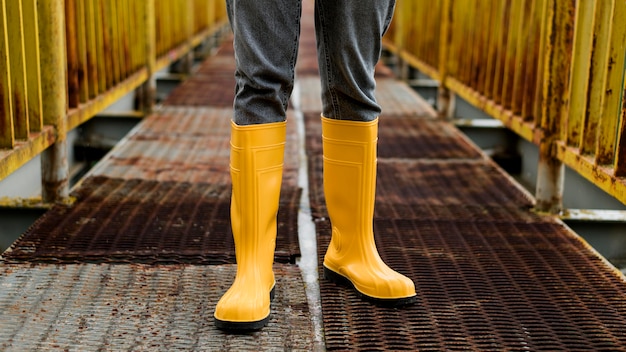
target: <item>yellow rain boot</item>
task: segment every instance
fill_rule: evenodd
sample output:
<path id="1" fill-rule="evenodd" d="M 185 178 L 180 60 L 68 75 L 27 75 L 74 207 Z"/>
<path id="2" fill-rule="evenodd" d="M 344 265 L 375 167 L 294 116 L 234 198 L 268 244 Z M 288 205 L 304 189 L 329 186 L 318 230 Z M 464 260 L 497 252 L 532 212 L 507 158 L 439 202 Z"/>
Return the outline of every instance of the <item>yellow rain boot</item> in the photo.
<path id="1" fill-rule="evenodd" d="M 232 122 L 231 127 L 231 148 L 230 165 L 232 182 L 231 221 L 236 253 L 237 269 L 235 280 L 231 287 L 222 297 L 216 306 L 214 315 L 216 328 L 226 330 L 254 330 L 262 328 L 269 321 L 270 305 L 275 283 L 273 265 L 277 226 L 276 220 L 282 177 L 286 128 L 286 122 L 239 126 Z"/>
<path id="2" fill-rule="evenodd" d="M 413 303 L 416 299 L 415 287 L 411 279 L 389 268 L 380 257 L 376 248 L 373 231 L 373 221 L 376 181 L 376 162 L 378 119 L 371 122 L 363 122 L 329 119 L 322 116 L 323 160 L 323 177 L 325 197 L 332 228 L 332 237 L 323 262 L 325 277 L 334 282 L 352 287 L 364 298 L 380 305 L 399 306 Z"/>

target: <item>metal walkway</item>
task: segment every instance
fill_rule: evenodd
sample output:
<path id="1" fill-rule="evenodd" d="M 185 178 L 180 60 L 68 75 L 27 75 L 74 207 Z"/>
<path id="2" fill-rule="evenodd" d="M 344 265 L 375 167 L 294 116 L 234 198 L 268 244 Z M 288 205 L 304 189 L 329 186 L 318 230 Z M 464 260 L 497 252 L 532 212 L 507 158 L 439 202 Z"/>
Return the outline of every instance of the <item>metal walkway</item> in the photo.
<path id="1" fill-rule="evenodd" d="M 318 283 L 321 301 L 315 302 L 314 288 L 296 262 L 300 256 L 317 255 L 320 261 L 328 244 L 330 231 L 322 193 L 319 82 L 311 17 L 305 14 L 298 65 L 298 96 L 289 117 L 285 172 L 281 197 L 275 267 L 278 283 L 270 324 L 260 332 L 242 335 L 227 335 L 213 328 L 212 313 L 216 303 L 235 275 L 235 257 L 229 223 L 228 145 L 234 62 L 229 41 L 169 96 L 156 113 L 142 121 L 74 190 L 75 203 L 53 207 L 3 255 L 0 270 L 0 351 L 54 350 L 99 351 L 252 350 L 478 350 L 485 351 L 526 350 L 611 351 L 626 350 L 626 283 L 623 276 L 557 219 L 532 213 L 532 198 L 449 123 L 436 119 L 433 110 L 405 84 L 396 80 L 385 66 L 378 67 L 378 97 L 383 107 L 379 139 L 379 173 L 374 224 L 379 252 L 388 264 L 415 280 L 420 303 L 405 309 L 378 308 L 358 299 L 354 293 L 321 279 Z M 307 195 L 317 240 L 316 246 L 304 248 L 299 222 L 302 194 Z M 305 144 L 308 187 L 301 188 L 300 145 Z M 321 304 L 323 333 L 315 322 Z M 316 247 L 318 253 L 304 253 Z"/>

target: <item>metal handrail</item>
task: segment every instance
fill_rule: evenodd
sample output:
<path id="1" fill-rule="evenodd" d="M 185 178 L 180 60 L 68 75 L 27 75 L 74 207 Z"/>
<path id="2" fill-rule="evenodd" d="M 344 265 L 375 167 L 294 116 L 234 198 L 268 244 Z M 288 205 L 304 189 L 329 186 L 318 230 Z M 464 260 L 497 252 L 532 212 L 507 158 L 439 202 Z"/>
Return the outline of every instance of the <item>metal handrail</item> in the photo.
<path id="1" fill-rule="evenodd" d="M 626 50 L 626 2 L 615 0 L 574 1 L 570 0 L 444 0 L 428 3 L 410 0 L 398 0 L 395 17 L 384 43 L 404 61 L 440 82 L 439 109 L 442 117 L 448 117 L 448 97 L 452 92 L 500 121 L 511 130 L 540 148 L 536 197 L 538 210 L 554 213 L 561 212 L 562 204 L 564 165 L 568 166 L 626 205 L 626 119 L 624 73 Z"/>
<path id="2" fill-rule="evenodd" d="M 38 155 L 42 155 L 42 198 L 44 202 L 63 202 L 68 196 L 68 169 L 66 136 L 68 131 L 87 121 L 124 95 L 134 91 L 142 92 L 144 111 L 149 112 L 154 101 L 155 73 L 171 63 L 193 53 L 194 48 L 210 37 L 226 23 L 225 7 L 222 0 L 24 0 L 18 1 L 0 0 L 0 181 Z"/>

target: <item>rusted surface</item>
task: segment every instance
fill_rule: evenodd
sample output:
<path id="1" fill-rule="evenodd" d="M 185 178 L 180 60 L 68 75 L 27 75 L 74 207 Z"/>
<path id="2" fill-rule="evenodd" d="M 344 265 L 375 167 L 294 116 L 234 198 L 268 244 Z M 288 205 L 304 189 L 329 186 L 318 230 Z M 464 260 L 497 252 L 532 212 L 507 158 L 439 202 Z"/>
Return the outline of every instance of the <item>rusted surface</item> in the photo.
<path id="1" fill-rule="evenodd" d="M 375 216 L 382 218 L 396 218 L 415 213 L 421 206 L 461 206 L 465 205 L 482 206 L 500 206 L 530 208 L 533 203 L 532 198 L 518 186 L 513 185 L 504 172 L 491 163 L 474 161 L 416 160 L 395 160 L 379 158 L 377 179 Z M 323 191 L 322 160 L 321 156 L 309 156 L 310 203 L 313 215 L 319 217 L 327 217 Z"/>
<path id="2" fill-rule="evenodd" d="M 38 220 L 2 257 L 7 262 L 53 262 L 57 263 L 98 262 L 179 263 L 216 264 L 235 263 L 234 247 L 230 225 L 230 184 L 218 184 L 115 179 L 103 177 L 93 177 L 85 180 L 74 195 L 78 200 L 71 206 L 57 205 Z M 278 234 L 275 258 L 277 262 L 293 263 L 299 254 L 297 234 L 297 211 L 300 199 L 299 189 L 284 188 L 281 193 L 278 221 Z"/>
<path id="3" fill-rule="evenodd" d="M 378 155 L 377 198 L 376 208 L 377 217 L 394 217 L 405 212 L 418 205 L 460 205 L 464 204 L 483 205 L 505 204 L 509 206 L 527 208 L 532 206 L 533 201 L 528 193 L 513 185 L 507 175 L 493 163 L 481 158 L 481 154 L 469 144 L 459 131 L 447 123 L 439 120 L 421 119 L 410 117 L 384 117 L 380 119 Z M 305 114 L 307 151 L 309 168 L 309 192 L 312 211 L 314 216 L 325 217 L 325 205 L 323 191 L 321 129 L 319 118 L 314 114 Z"/>
<path id="4" fill-rule="evenodd" d="M 205 106 L 229 108 L 233 107 L 233 102 L 235 90 L 235 61 L 232 49 L 232 39 L 230 40 L 225 40 L 219 48 L 217 54 L 210 57 L 202 63 L 194 75 L 185 81 L 170 94 L 163 103 L 165 106 Z"/>
<path id="5" fill-rule="evenodd" d="M 125 141 L 94 169 L 93 174 L 115 178 L 189 182 L 195 183 L 230 184 L 229 163 L 230 141 L 230 124 L 233 109 L 174 107 L 165 107 L 141 122 L 141 126 L 128 136 Z M 287 138 L 283 176 L 283 187 L 297 188 L 299 158 L 297 133 L 292 111 L 288 111 Z"/>
<path id="6" fill-rule="evenodd" d="M 430 104 L 427 102 L 407 85 L 397 80 L 389 78 L 379 78 L 377 81 L 376 94 L 376 98 L 382 109 L 382 116 L 401 116 L 405 117 L 410 116 L 428 118 L 435 118 L 437 114 Z M 299 81 L 301 95 L 300 96 L 300 108 L 303 113 L 315 113 L 319 116 L 322 112 L 321 93 L 321 84 L 319 78 L 315 77 L 302 77 Z"/>
<path id="7" fill-rule="evenodd" d="M 469 350 L 492 351 L 515 350 L 626 350 L 626 335 L 623 328 L 626 323 L 626 286 L 620 277 L 610 274 L 606 264 L 563 226 L 549 219 L 538 219 L 525 212 L 511 212 L 505 221 L 492 217 L 488 208 L 479 218 L 465 218 L 456 206 L 448 206 L 445 216 L 437 217 L 432 212 L 419 219 L 378 219 L 374 221 L 377 245 L 382 258 L 393 268 L 414 279 L 419 303 L 403 309 L 379 308 L 363 301 L 352 291 L 321 279 L 322 304 L 327 350 Z M 320 261 L 329 242 L 330 228 L 326 221 L 318 220 L 317 225 Z"/>
<path id="8" fill-rule="evenodd" d="M 313 351 L 313 333 L 304 288 L 299 269 L 292 265 L 275 264 L 276 281 L 275 298 L 272 302 L 271 319 L 263 330 L 248 334 L 227 334 L 214 329 L 213 314 L 215 305 L 232 281 L 236 270 L 235 265 L 213 266 L 173 265 L 104 265 L 83 264 L 79 265 L 4 265 L 0 271 L 0 285 L 3 289 L 0 304 L 3 316 L 0 322 L 0 349 L 4 351 L 67 350 L 94 351 L 211 351 L 279 350 Z"/>

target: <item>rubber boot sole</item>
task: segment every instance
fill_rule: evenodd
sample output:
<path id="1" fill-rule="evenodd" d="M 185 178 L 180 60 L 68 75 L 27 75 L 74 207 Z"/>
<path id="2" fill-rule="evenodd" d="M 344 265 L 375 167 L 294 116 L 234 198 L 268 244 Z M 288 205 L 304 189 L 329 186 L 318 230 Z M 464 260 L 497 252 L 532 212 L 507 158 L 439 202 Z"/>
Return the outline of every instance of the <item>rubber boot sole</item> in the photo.
<path id="1" fill-rule="evenodd" d="M 256 321 L 249 321 L 244 322 L 220 320 L 221 319 L 214 318 L 214 323 L 216 328 L 224 331 L 244 333 L 248 332 L 255 331 L 262 329 L 268 323 L 270 319 L 269 313 L 268 316 L 260 320 Z M 273 301 L 275 292 L 275 286 L 270 292 L 270 301 Z"/>
<path id="2" fill-rule="evenodd" d="M 376 305 L 383 307 L 400 307 L 409 305 L 413 304 L 417 302 L 417 295 L 412 296 L 408 297 L 396 298 L 392 298 L 386 299 L 369 296 L 357 290 L 353 283 L 346 277 L 331 270 L 324 266 L 324 277 L 328 280 L 336 284 L 347 287 L 352 288 L 356 292 L 359 297 Z"/>

